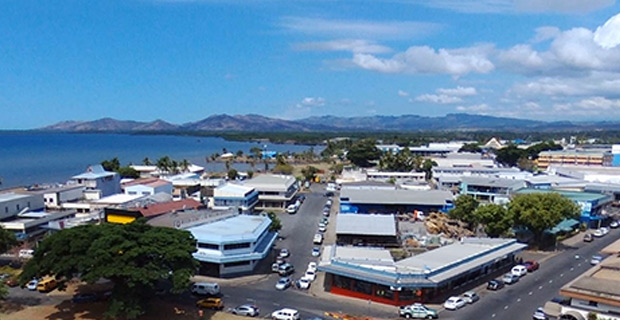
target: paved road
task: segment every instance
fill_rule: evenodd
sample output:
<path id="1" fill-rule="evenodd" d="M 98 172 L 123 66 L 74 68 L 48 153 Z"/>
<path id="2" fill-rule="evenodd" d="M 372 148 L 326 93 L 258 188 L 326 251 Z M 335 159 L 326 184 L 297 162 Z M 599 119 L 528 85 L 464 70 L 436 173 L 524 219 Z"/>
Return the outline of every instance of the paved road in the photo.
<path id="1" fill-rule="evenodd" d="M 564 285 L 578 276 L 591 267 L 589 260 L 603 248 L 616 240 L 620 237 L 620 229 L 612 229 L 609 234 L 590 243 L 579 243 L 573 248 L 560 253 L 541 263 L 539 270 L 525 276 L 517 283 L 496 292 L 481 291 L 481 300 L 458 311 L 449 311 L 445 310 L 440 313 L 440 318 L 465 320 L 472 319 L 489 320 L 493 319 L 528 320 L 532 319 L 532 315 L 537 307 L 542 307 L 546 302 L 559 295 L 559 289 Z M 574 258 L 579 255 L 579 259 Z"/>

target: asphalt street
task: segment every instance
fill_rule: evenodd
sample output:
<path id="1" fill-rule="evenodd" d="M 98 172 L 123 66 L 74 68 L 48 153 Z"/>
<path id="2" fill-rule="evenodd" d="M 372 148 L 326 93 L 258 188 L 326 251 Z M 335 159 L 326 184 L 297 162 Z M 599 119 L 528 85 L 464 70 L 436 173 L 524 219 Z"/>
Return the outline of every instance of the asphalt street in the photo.
<path id="1" fill-rule="evenodd" d="M 459 319 L 463 320 L 476 319 L 485 320 L 490 319 L 530 320 L 537 307 L 542 307 L 546 302 L 559 295 L 559 289 L 591 267 L 589 262 L 591 257 L 596 254 L 602 249 L 619 238 L 620 234 L 620 229 L 612 229 L 605 237 L 596 239 L 590 243 L 579 242 L 574 248 L 570 248 L 542 262 L 538 270 L 523 277 L 515 284 L 506 286 L 502 289 L 495 292 L 484 289 L 479 290 L 481 298 L 478 302 L 456 311 L 443 310 L 440 314 L 440 319 Z"/>

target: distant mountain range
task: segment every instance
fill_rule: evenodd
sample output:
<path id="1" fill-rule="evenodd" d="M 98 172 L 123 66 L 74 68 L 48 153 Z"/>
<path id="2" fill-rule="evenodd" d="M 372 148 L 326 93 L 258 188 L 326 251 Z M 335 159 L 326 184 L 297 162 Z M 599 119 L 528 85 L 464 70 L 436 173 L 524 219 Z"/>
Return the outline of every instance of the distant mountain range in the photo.
<path id="1" fill-rule="evenodd" d="M 91 121 L 66 121 L 37 129 L 43 131 L 78 132 L 143 132 L 176 131 L 189 132 L 202 131 L 219 132 L 228 131 L 251 132 L 302 132 L 325 131 L 470 131 L 491 130 L 514 131 L 541 131 L 614 130 L 620 130 L 620 121 L 612 122 L 605 121 L 597 122 L 572 122 L 568 121 L 550 122 L 458 113 L 437 117 L 429 117 L 414 115 L 387 116 L 351 117 L 321 116 L 291 121 L 251 114 L 245 115 L 212 115 L 202 120 L 179 125 L 160 120 L 145 122 L 122 120 L 107 118 Z"/>

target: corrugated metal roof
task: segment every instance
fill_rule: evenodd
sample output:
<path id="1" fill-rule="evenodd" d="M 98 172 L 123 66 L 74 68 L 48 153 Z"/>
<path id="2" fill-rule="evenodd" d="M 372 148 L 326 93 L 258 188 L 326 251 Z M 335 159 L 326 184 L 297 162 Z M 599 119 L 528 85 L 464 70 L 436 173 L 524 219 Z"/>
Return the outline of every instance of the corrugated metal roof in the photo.
<path id="1" fill-rule="evenodd" d="M 394 204 L 417 205 L 425 205 L 442 206 L 446 204 L 447 200 L 452 200 L 453 196 L 451 192 L 442 190 L 425 190 L 421 191 L 417 190 L 405 190 L 407 189 L 391 190 L 375 189 L 371 190 L 361 189 L 347 189 L 349 188 L 341 190 L 340 199 L 349 199 L 343 201 L 360 204 Z"/>
<path id="2" fill-rule="evenodd" d="M 389 236 L 396 236 L 396 224 L 394 215 L 358 214 L 341 214 L 337 215 L 336 228 L 336 234 L 339 235 L 343 234 L 354 235 L 366 235 Z"/>
<path id="3" fill-rule="evenodd" d="M 526 186 L 526 182 L 524 180 L 495 178 L 495 177 L 491 178 L 481 177 L 463 177 L 461 181 L 465 184 L 469 185 L 491 187 L 495 187 L 512 189 L 516 189 L 521 188 Z"/>

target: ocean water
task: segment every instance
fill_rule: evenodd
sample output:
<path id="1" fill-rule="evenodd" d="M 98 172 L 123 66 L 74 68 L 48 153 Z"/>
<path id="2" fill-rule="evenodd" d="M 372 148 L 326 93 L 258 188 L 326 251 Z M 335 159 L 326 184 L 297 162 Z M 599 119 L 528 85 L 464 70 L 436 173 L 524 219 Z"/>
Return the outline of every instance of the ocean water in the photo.
<path id="1" fill-rule="evenodd" d="M 103 160 L 118 157 L 123 166 L 130 163 L 139 164 L 147 156 L 153 163 L 157 159 L 166 155 L 177 161 L 184 159 L 205 167 L 207 171 L 223 171 L 226 166 L 222 163 L 207 163 L 205 158 L 214 153 L 222 153 L 223 147 L 233 153 L 240 149 L 247 154 L 251 148 L 256 146 L 263 148 L 265 144 L 256 142 L 247 142 L 227 141 L 221 138 L 160 135 L 98 134 L 54 133 L 34 133 L 30 132 L 8 133 L 0 133 L 0 175 L 2 182 L 0 189 L 46 183 L 64 183 L 72 176 L 82 173 L 91 164 L 97 164 Z M 298 152 L 309 150 L 310 146 L 287 144 L 275 144 L 267 143 L 267 150 L 282 152 Z M 249 164 L 234 164 L 233 167 L 238 170 L 248 170 Z M 255 168 L 262 168 L 262 164 L 257 164 Z"/>

